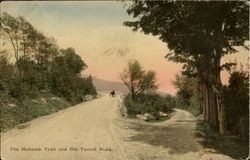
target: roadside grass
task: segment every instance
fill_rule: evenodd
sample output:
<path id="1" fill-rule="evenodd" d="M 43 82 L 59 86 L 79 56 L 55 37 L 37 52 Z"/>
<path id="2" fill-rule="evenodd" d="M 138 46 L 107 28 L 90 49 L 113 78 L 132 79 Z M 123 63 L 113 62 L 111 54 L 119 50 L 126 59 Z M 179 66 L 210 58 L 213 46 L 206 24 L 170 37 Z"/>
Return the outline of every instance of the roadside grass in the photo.
<path id="1" fill-rule="evenodd" d="M 201 107 L 193 106 L 195 105 L 186 107 L 180 106 L 177 105 L 175 108 L 181 109 L 189 112 L 195 117 L 197 117 L 202 114 L 200 108 Z"/>
<path id="2" fill-rule="evenodd" d="M 7 130 L 16 126 L 22 123 L 27 122 L 35 118 L 42 116 L 48 115 L 52 113 L 54 113 L 65 108 L 72 106 L 72 104 L 65 100 L 65 99 L 57 97 L 49 93 L 42 93 L 35 99 L 29 99 L 25 100 L 22 104 L 16 104 L 13 106 L 3 106 L 1 107 L 0 126 L 1 132 L 7 131 Z"/>
<path id="3" fill-rule="evenodd" d="M 205 133 L 204 135 L 202 134 L 196 135 L 198 136 L 205 139 L 206 140 L 200 143 L 206 148 L 211 148 L 215 150 L 216 152 L 224 154 L 229 156 L 233 158 L 238 160 L 247 158 L 249 153 L 249 143 L 241 140 L 240 137 L 232 136 L 223 136 L 218 134 L 215 129 L 210 127 L 207 122 L 202 121 L 198 121 L 196 130 L 201 132 Z"/>
<path id="4" fill-rule="evenodd" d="M 200 115 L 201 114 L 200 109 L 189 107 L 191 108 L 184 109 L 186 110 L 192 114 L 192 115 L 196 117 Z"/>

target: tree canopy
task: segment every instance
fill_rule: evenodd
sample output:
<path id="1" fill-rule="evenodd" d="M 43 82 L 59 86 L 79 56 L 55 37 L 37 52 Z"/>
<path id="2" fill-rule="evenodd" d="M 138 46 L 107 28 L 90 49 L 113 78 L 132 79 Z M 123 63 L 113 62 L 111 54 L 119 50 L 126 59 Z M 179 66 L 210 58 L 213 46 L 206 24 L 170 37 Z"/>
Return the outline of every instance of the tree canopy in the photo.
<path id="1" fill-rule="evenodd" d="M 0 99 L 13 98 L 21 102 L 27 97 L 32 98 L 36 97 L 41 90 L 46 90 L 56 95 L 65 97 L 67 99 L 72 102 L 80 102 L 83 100 L 83 96 L 87 94 L 97 95 L 96 91 L 93 85 L 91 77 L 83 78 L 80 73 L 87 68 L 86 64 L 76 52 L 74 48 L 60 49 L 54 38 L 48 37 L 37 29 L 30 23 L 21 16 L 15 17 L 12 16 L 7 13 L 3 13 L 0 18 L 1 26 L 1 41 L 0 60 L 0 86 Z M 14 55 L 14 63 L 12 63 L 8 60 Z"/>
<path id="2" fill-rule="evenodd" d="M 126 26 L 132 27 L 135 32 L 139 30 L 146 34 L 151 34 L 155 36 L 159 36 L 159 39 L 166 43 L 171 52 L 166 55 L 166 59 L 180 63 L 184 63 L 183 68 L 184 69 L 183 73 L 190 76 L 197 76 L 200 84 L 200 88 L 203 98 L 203 111 L 204 119 L 208 121 L 213 127 L 218 127 L 221 134 L 225 134 L 224 115 L 224 106 L 222 103 L 222 86 L 220 77 L 220 73 L 223 68 L 230 68 L 233 64 L 231 63 L 221 64 L 221 59 L 224 55 L 238 52 L 237 51 L 234 46 L 245 46 L 245 42 L 249 40 L 249 2 L 245 1 L 175 1 L 141 1 L 135 0 L 133 4 L 127 9 L 127 13 L 133 16 L 134 21 L 127 21 L 123 23 Z"/>
<path id="3" fill-rule="evenodd" d="M 166 57 L 171 60 L 176 62 L 185 63 L 184 68 L 188 71 L 195 71 L 202 66 L 208 70 L 212 67 L 211 63 L 216 63 L 216 59 L 219 58 L 225 54 L 234 53 L 236 52 L 234 46 L 243 46 L 245 41 L 249 39 L 248 35 L 249 29 L 249 6 L 247 2 L 241 1 L 218 1 L 214 2 L 204 1 L 195 2 L 181 1 L 134 1 L 134 4 L 129 7 L 127 11 L 129 15 L 131 15 L 137 20 L 133 21 L 128 21 L 124 23 L 127 26 L 132 27 L 134 31 L 140 30 L 146 34 L 157 35 L 162 41 L 167 43 L 169 49 L 174 52 L 169 53 Z M 214 68 L 210 70 L 217 70 L 220 68 Z"/>
<path id="4" fill-rule="evenodd" d="M 135 96 L 144 92 L 151 89 L 153 90 L 157 89 L 156 80 L 156 74 L 155 72 L 150 70 L 148 71 L 143 70 L 142 66 L 141 66 L 137 60 L 128 63 L 128 68 L 126 68 L 120 76 L 125 85 L 128 87 L 131 92 L 133 98 L 135 98 Z"/>

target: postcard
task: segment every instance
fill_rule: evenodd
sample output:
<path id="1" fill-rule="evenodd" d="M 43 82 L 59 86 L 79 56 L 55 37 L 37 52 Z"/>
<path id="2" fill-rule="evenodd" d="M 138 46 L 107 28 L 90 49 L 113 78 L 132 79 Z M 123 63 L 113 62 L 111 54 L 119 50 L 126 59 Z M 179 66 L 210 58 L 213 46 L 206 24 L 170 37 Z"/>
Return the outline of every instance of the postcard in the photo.
<path id="1" fill-rule="evenodd" d="M 220 160 L 247 159 L 249 152 L 249 2 L 244 1 L 134 1 L 5 1 L 1 2 L 0 92 L 1 160 Z"/>

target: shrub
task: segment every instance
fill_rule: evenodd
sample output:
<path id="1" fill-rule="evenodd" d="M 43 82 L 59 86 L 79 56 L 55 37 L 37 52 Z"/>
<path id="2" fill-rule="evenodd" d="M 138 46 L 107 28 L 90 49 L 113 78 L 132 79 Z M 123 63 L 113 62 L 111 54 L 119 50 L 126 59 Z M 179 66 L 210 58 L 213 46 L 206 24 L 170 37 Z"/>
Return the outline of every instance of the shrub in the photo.
<path id="1" fill-rule="evenodd" d="M 247 117 L 248 120 L 249 112 L 249 81 L 248 76 L 249 78 L 248 72 L 240 71 L 235 71 L 230 74 L 229 83 L 229 85 L 223 87 L 223 103 L 225 106 L 225 115 L 227 130 L 230 134 L 239 134 L 240 129 L 239 128 L 239 124 L 241 116 L 242 117 Z"/>
<path id="2" fill-rule="evenodd" d="M 155 113 L 161 111 L 166 113 L 170 113 L 172 110 L 174 106 L 172 106 L 170 102 L 165 98 L 159 95 L 159 94 L 152 93 L 150 94 L 141 94 L 137 96 L 135 100 L 133 100 L 131 94 L 129 94 L 125 97 L 124 102 L 124 103 L 127 108 L 128 114 L 132 116 L 136 115 L 137 114 L 151 113 Z"/>

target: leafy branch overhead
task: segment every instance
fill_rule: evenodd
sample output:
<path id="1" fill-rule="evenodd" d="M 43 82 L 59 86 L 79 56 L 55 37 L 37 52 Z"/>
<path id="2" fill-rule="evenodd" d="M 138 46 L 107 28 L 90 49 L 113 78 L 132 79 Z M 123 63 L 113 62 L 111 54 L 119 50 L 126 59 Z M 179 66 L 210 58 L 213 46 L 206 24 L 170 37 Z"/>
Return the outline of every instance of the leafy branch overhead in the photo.
<path id="1" fill-rule="evenodd" d="M 201 67 L 199 63 L 190 63 L 191 60 L 200 61 L 204 61 L 204 56 L 206 60 L 211 62 L 218 57 L 228 54 L 238 52 L 233 46 L 245 46 L 244 42 L 249 39 L 248 35 L 249 27 L 248 21 L 249 6 L 247 2 L 241 1 L 227 1 L 211 2 L 207 1 L 203 2 L 167 1 L 134 1 L 133 5 L 130 6 L 127 11 L 129 15 L 131 15 L 136 19 L 133 21 L 125 21 L 123 25 L 131 27 L 135 31 L 140 30 L 146 34 L 150 34 L 158 36 L 162 41 L 167 43 L 169 49 L 173 51 L 172 54 L 168 54 L 167 58 L 176 62 L 187 63 L 195 68 Z"/>

